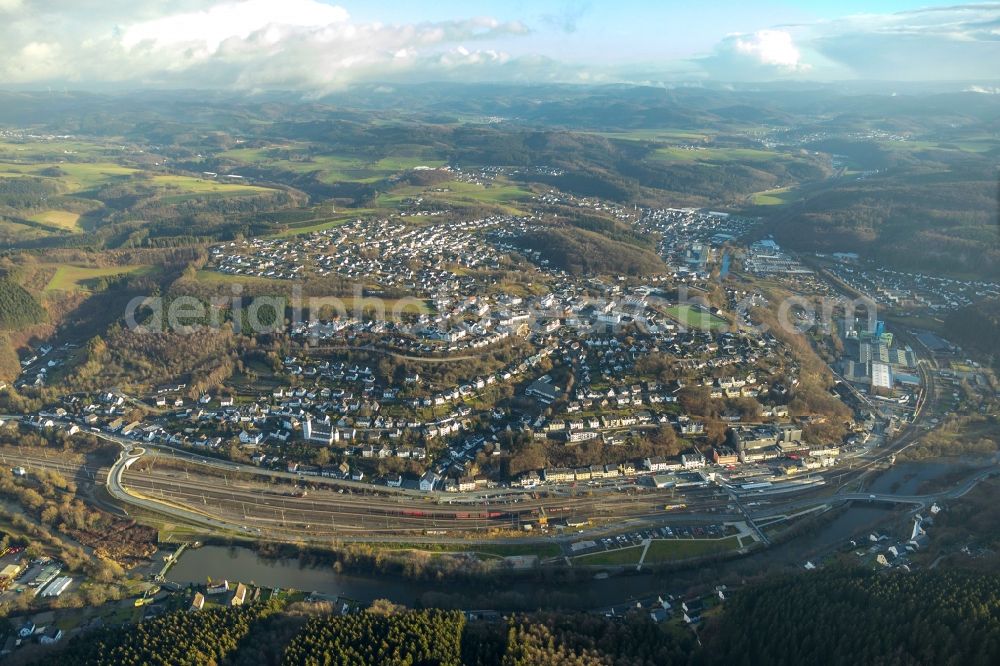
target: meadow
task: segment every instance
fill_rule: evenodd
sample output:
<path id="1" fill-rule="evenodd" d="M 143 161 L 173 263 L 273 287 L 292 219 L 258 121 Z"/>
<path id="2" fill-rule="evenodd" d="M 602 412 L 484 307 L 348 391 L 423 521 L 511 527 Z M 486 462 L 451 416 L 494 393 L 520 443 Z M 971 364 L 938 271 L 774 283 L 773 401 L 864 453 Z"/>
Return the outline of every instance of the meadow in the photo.
<path id="1" fill-rule="evenodd" d="M 80 218 L 80 214 L 67 211 L 57 210 L 47 210 L 29 217 L 28 220 L 50 227 L 62 230 L 75 232 L 81 230 L 78 224 Z"/>
<path id="2" fill-rule="evenodd" d="M 399 146 L 396 153 L 375 160 L 365 156 L 338 154 L 314 154 L 308 144 L 282 144 L 263 148 L 239 148 L 222 152 L 218 156 L 237 163 L 262 167 L 272 170 L 300 174 L 314 174 L 318 181 L 328 184 L 343 182 L 370 183 L 379 181 L 394 174 L 420 166 L 438 167 L 446 164 L 443 160 L 418 146 Z"/>
<path id="3" fill-rule="evenodd" d="M 214 180 L 178 175 L 159 175 L 151 177 L 151 184 L 162 190 L 162 201 L 169 204 L 182 203 L 190 199 L 223 198 L 238 196 L 250 196 L 273 191 L 268 188 L 246 184 L 221 182 Z"/>
<path id="4" fill-rule="evenodd" d="M 772 206 L 788 204 L 798 200 L 799 196 L 791 187 L 781 187 L 763 191 L 753 194 L 751 200 L 753 205 L 762 206 Z"/>
<path id="5" fill-rule="evenodd" d="M 272 235 L 271 237 L 284 238 L 322 231 L 342 225 L 374 212 L 375 209 L 365 208 L 367 209 L 346 209 L 327 218 L 315 218 L 291 224 L 286 228 Z"/>
<path id="6" fill-rule="evenodd" d="M 706 148 L 698 147 L 686 148 L 675 146 L 658 148 L 650 155 L 650 159 L 665 162 L 699 162 L 708 163 L 747 162 L 759 162 L 776 160 L 784 157 L 781 153 L 771 151 L 745 148 Z"/>
<path id="7" fill-rule="evenodd" d="M 680 324 L 689 328 L 696 328 L 706 330 L 714 330 L 726 327 L 729 325 L 727 321 L 702 309 L 688 305 L 676 305 L 665 308 L 665 313 Z"/>
<path id="8" fill-rule="evenodd" d="M 70 264 L 54 264 L 55 272 L 45 288 L 46 292 L 58 291 L 71 292 L 85 292 L 90 291 L 85 282 L 98 278 L 124 274 L 146 274 L 154 270 L 152 266 L 140 264 L 122 266 L 100 267 L 88 267 Z"/>
<path id="9" fill-rule="evenodd" d="M 407 199 L 422 197 L 426 203 L 433 203 L 443 207 L 454 206 L 458 207 L 487 205 L 500 208 L 507 213 L 517 215 L 525 212 L 518 203 L 532 198 L 533 193 L 521 186 L 499 179 L 489 184 L 480 184 L 454 180 L 441 183 L 432 187 L 405 186 L 394 188 L 391 192 L 380 195 L 376 201 L 379 206 L 385 208 L 403 208 Z"/>

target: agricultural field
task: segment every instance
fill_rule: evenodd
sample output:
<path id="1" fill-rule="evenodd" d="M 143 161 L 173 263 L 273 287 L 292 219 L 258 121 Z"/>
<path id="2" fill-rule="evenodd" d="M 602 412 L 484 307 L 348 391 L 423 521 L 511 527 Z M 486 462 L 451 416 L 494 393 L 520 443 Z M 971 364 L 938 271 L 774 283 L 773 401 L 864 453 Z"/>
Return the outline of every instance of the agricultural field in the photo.
<path id="1" fill-rule="evenodd" d="M 705 142 L 713 138 L 711 133 L 688 129 L 657 129 L 641 129 L 600 132 L 593 132 L 592 134 L 615 140 L 644 141 L 653 141 L 667 143 Z"/>
<path id="2" fill-rule="evenodd" d="M 892 150 L 909 151 L 950 151 L 974 153 L 980 154 L 989 152 L 1000 148 L 1000 139 L 994 136 L 983 135 L 985 136 L 965 136 L 951 140 L 909 140 L 905 141 L 893 140 L 884 140 L 878 143 Z"/>
<path id="3" fill-rule="evenodd" d="M 180 203 L 191 199 L 220 198 L 239 196 L 249 196 L 273 191 L 268 188 L 237 183 L 227 183 L 210 180 L 178 175 L 158 175 L 151 178 L 151 184 L 162 189 L 162 201 L 169 204 Z"/>
<path id="4" fill-rule="evenodd" d="M 91 190 L 118 181 L 122 181 L 139 172 L 137 169 L 107 162 L 85 163 L 66 163 L 47 164 L 39 165 L 32 170 L 33 175 L 40 175 L 40 171 L 55 167 L 61 170 L 65 175 L 53 177 L 65 185 L 68 192 L 73 193 Z"/>
<path id="5" fill-rule="evenodd" d="M 741 162 L 760 162 L 781 159 L 783 155 L 777 152 L 762 150 L 742 148 L 710 148 L 694 147 L 690 148 L 674 147 L 663 147 L 655 150 L 650 158 L 657 161 L 670 162 L 693 162 L 716 163 Z"/>
<path id="6" fill-rule="evenodd" d="M 237 183 L 228 183 L 181 175 L 150 175 L 139 169 L 108 162 L 74 162 L 20 163 L 0 161 L 0 177 L 12 177 L 33 176 L 59 182 L 64 193 L 73 194 L 89 191 L 112 183 L 124 181 L 134 176 L 145 176 L 136 183 L 162 189 L 168 204 L 171 196 L 192 198 L 215 195 L 226 196 L 256 194 L 269 191 L 269 188 Z M 52 175 L 55 170 L 62 173 Z"/>
<path id="7" fill-rule="evenodd" d="M 9 161 L 24 164 L 61 164 L 72 161 L 114 162 L 124 154 L 120 146 L 112 146 L 90 141 L 67 139 L 48 141 L 36 141 L 16 143 L 0 141 L 0 161 Z"/>
<path id="8" fill-rule="evenodd" d="M 431 197 L 440 196 L 445 200 L 460 203 L 479 203 L 502 204 L 513 203 L 530 197 L 532 193 L 528 190 L 516 185 L 499 183 L 487 185 L 481 185 L 473 183 L 459 182 L 451 182 L 445 186 L 451 191 L 438 194 L 431 192 Z"/>
<path id="9" fill-rule="evenodd" d="M 284 238 L 322 231 L 339 226 L 374 212 L 374 209 L 351 209 L 342 211 L 327 218 L 318 218 L 306 220 L 292 224 L 278 233 L 272 235 L 277 238 Z"/>
<path id="10" fill-rule="evenodd" d="M 73 193 L 90 190 L 110 183 L 116 180 L 122 180 L 136 173 L 136 169 L 106 162 L 84 163 L 57 162 L 47 163 L 28 163 L 0 162 L 0 177 L 33 176 L 59 182 L 66 193 Z M 63 173 L 59 175 L 48 175 L 49 170 L 57 169 Z"/>
<path id="11" fill-rule="evenodd" d="M 56 232 L 48 228 L 38 227 L 9 220 L 0 220 L 0 238 L 5 242 L 11 243 L 21 241 L 27 241 L 50 237 Z"/>
<path id="12" fill-rule="evenodd" d="M 525 212 L 518 203 L 529 199 L 534 193 L 521 186 L 500 180 L 486 185 L 459 181 L 448 181 L 432 187 L 407 186 L 395 188 L 389 193 L 380 195 L 376 201 L 379 206 L 385 208 L 402 208 L 407 199 L 422 197 L 425 204 L 435 204 L 442 207 L 479 205 L 496 206 L 511 214 L 521 214 Z"/>
<path id="13" fill-rule="evenodd" d="M 753 205 L 762 206 L 774 206 L 792 203 L 798 199 L 798 194 L 790 187 L 782 187 L 755 193 L 751 196 Z"/>
<path id="14" fill-rule="evenodd" d="M 78 224 L 80 218 L 80 214 L 67 211 L 57 210 L 49 210 L 30 216 L 28 220 L 50 227 L 68 231 L 76 232 L 81 230 Z"/>
<path id="15" fill-rule="evenodd" d="M 300 174 L 314 174 L 317 180 L 324 183 L 350 182 L 367 183 L 375 182 L 397 173 L 420 166 L 437 167 L 445 163 L 442 159 L 431 156 L 424 157 L 420 154 L 409 155 L 405 152 L 424 153 L 419 148 L 374 160 L 362 156 L 329 154 L 313 154 L 308 144 L 293 144 L 259 148 L 240 148 L 219 153 L 218 157 L 251 166 L 264 166 L 271 170 Z"/>
<path id="16" fill-rule="evenodd" d="M 69 264 L 55 265 L 55 272 L 45 288 L 46 292 L 60 291 L 67 292 L 90 291 L 86 283 L 90 280 L 124 274 L 146 274 L 153 270 L 153 266 L 143 265 L 136 265 L 101 267 L 87 267 Z"/>

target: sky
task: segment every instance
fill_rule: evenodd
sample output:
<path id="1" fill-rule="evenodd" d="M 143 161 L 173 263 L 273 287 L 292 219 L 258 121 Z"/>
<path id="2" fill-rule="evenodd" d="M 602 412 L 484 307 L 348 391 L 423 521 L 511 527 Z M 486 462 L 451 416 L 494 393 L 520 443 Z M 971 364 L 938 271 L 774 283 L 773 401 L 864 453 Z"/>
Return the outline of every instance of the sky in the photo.
<path id="1" fill-rule="evenodd" d="M 296 90 L 319 95 L 358 83 L 444 81 L 668 84 L 672 83 L 790 81 L 963 81 L 982 91 L 995 91 L 1000 72 L 1000 3 L 930 5 L 902 0 L 811 0 L 807 2 L 696 0 L 435 0 L 0 0 L 0 87 L 170 87 L 250 90 Z"/>

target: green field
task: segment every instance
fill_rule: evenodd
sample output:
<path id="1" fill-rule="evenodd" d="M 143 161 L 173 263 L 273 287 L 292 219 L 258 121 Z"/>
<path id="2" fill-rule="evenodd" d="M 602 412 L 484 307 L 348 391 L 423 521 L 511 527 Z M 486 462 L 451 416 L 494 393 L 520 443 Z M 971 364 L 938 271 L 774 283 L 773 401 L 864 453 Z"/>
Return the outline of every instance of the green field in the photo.
<path id="1" fill-rule="evenodd" d="M 737 535 L 721 539 L 656 539 L 651 542 L 643 560 L 643 565 L 662 563 L 699 557 L 737 550 L 741 546 Z M 622 566 L 638 564 L 645 546 L 639 545 L 580 556 L 573 559 L 576 564 L 594 566 Z"/>
<path id="2" fill-rule="evenodd" d="M 789 187 L 782 187 L 755 193 L 752 196 L 752 204 L 760 206 L 767 206 L 788 204 L 798 200 L 798 194 Z"/>
<path id="3" fill-rule="evenodd" d="M 883 140 L 878 143 L 888 148 L 903 151 L 918 151 L 931 150 L 958 151 L 974 153 L 982 153 L 997 149 L 1000 145 L 1000 140 L 996 136 L 973 136 L 958 138 L 954 140 L 909 140 L 905 141 L 889 140 Z"/>
<path id="4" fill-rule="evenodd" d="M 376 170 L 386 172 L 394 172 L 410 170 L 420 166 L 433 167 L 439 167 L 447 164 L 444 160 L 431 157 L 427 158 L 417 155 L 406 155 L 400 154 L 385 157 L 375 162 L 373 166 Z"/>
<path id="5" fill-rule="evenodd" d="M 124 181 L 132 177 L 147 173 L 137 169 L 108 162 L 79 163 L 54 161 L 33 163 L 0 162 L 0 177 L 34 176 L 61 183 L 63 191 L 70 194 L 92 190 L 116 182 Z M 270 192 L 269 188 L 243 184 L 222 182 L 180 175 L 165 175 L 152 175 L 138 179 L 135 184 L 149 186 L 161 190 L 166 203 L 179 203 L 192 198 L 243 196 Z M 62 175 L 46 175 L 41 172 L 54 167 L 62 171 Z M 61 211 L 46 211 L 43 215 L 54 213 L 71 214 Z"/>
<path id="6" fill-rule="evenodd" d="M 663 147 L 655 150 L 651 156 L 651 159 L 668 162 L 703 162 L 708 163 L 741 162 L 759 162 L 776 160 L 784 156 L 780 153 L 763 150 L 740 148 L 705 148 L 689 149 L 677 147 Z"/>
<path id="7" fill-rule="evenodd" d="M 658 141 L 667 143 L 690 142 L 702 142 L 711 138 L 711 134 L 688 129 L 635 129 L 630 130 L 599 132 L 588 132 L 588 133 L 612 139 L 638 141 Z"/>
<path id="8" fill-rule="evenodd" d="M 428 193 L 433 198 L 440 198 L 451 201 L 464 202 L 480 202 L 498 204 L 510 203 L 525 199 L 533 194 L 529 191 L 516 185 L 495 183 L 487 185 L 453 181 L 444 186 L 451 191 L 442 193 Z"/>
<path id="9" fill-rule="evenodd" d="M 19 143 L 15 143 L 0 141 L 0 159 L 31 160 L 60 162 L 70 159 L 78 159 L 83 158 L 96 161 L 103 161 L 121 154 L 120 147 L 85 141 L 69 139 L 61 139 L 49 141 L 31 141 Z"/>
<path id="10" fill-rule="evenodd" d="M 274 191 L 270 189 L 257 186 L 222 182 L 178 175 L 157 175 L 150 180 L 151 184 L 162 189 L 163 193 L 162 201 L 169 204 L 180 203 L 191 199 L 222 198 L 237 196 L 250 196 Z"/>
<path id="11" fill-rule="evenodd" d="M 394 154 L 375 159 L 355 155 L 315 154 L 309 144 L 289 143 L 267 147 L 234 149 L 219 153 L 220 157 L 242 164 L 264 166 L 269 169 L 299 174 L 314 174 L 317 180 L 330 184 L 341 182 L 355 182 L 366 183 L 375 182 L 393 174 L 420 166 L 436 167 L 446 163 L 439 157 L 429 154 L 427 150 L 419 146 L 399 146 Z"/>
<path id="12" fill-rule="evenodd" d="M 308 220 L 304 223 L 299 223 L 290 225 L 285 229 L 277 233 L 272 235 L 272 237 L 281 238 L 307 234 L 325 230 L 346 224 L 366 215 L 373 213 L 375 209 L 353 209 L 343 211 L 327 219 Z"/>
<path id="13" fill-rule="evenodd" d="M 519 202 L 529 199 L 533 193 L 525 188 L 499 180 L 487 185 L 457 181 L 448 181 L 432 188 L 410 186 L 394 188 L 390 193 L 380 195 L 377 200 L 378 206 L 386 208 L 402 208 L 406 199 L 421 197 L 428 203 L 435 203 L 442 206 L 459 206 L 480 205 L 499 206 L 512 215 L 524 213 L 518 206 Z M 440 188 L 447 191 L 433 191 Z"/>
<path id="14" fill-rule="evenodd" d="M 688 305 L 676 305 L 665 308 L 665 313 L 680 324 L 689 328 L 698 328 L 704 330 L 714 330 L 726 327 L 729 325 L 727 321 L 704 310 Z"/>
<path id="15" fill-rule="evenodd" d="M 651 543 L 643 564 L 652 564 L 692 558 L 736 550 L 740 547 L 738 536 L 732 536 L 721 539 L 679 539 L 655 540 Z"/>
<path id="16" fill-rule="evenodd" d="M 640 558 L 642 554 L 644 546 L 639 545 L 630 547 L 581 556 L 574 558 L 574 562 L 581 565 L 595 566 L 606 565 L 623 565 L 638 564 Z"/>
<path id="17" fill-rule="evenodd" d="M 67 192 L 73 193 L 93 189 L 117 180 L 122 180 L 138 172 L 134 169 L 107 162 L 83 163 L 58 162 L 42 163 L 24 163 L 0 162 L 0 176 L 13 177 L 29 175 L 60 182 Z M 44 176 L 41 172 L 51 168 L 59 168 L 65 175 L 53 176 Z"/>
<path id="18" fill-rule="evenodd" d="M 11 241 L 24 241 L 50 237 L 55 233 L 50 227 L 38 227 L 9 220 L 0 220 L 0 236 L 8 238 Z"/>
<path id="19" fill-rule="evenodd" d="M 55 273 L 45 288 L 45 291 L 88 291 L 84 282 L 97 278 L 125 274 L 143 274 L 151 271 L 153 267 L 146 265 L 135 265 L 104 267 L 86 267 L 67 264 L 61 264 L 56 267 Z"/>
<path id="20" fill-rule="evenodd" d="M 28 220 L 48 226 L 69 231 L 80 231 L 78 224 L 80 214 L 66 211 L 56 210 L 48 210 L 29 217 Z"/>
<path id="21" fill-rule="evenodd" d="M 123 180 L 137 173 L 136 169 L 125 167 L 111 163 L 66 163 L 38 165 L 34 171 L 56 166 L 67 174 L 64 176 L 54 177 L 65 184 L 70 192 L 77 192 L 89 190 L 117 181 Z"/>
<path id="22" fill-rule="evenodd" d="M 206 269 L 196 271 L 195 280 L 202 283 L 211 284 L 275 284 L 286 283 L 289 281 L 273 278 L 228 274 Z"/>

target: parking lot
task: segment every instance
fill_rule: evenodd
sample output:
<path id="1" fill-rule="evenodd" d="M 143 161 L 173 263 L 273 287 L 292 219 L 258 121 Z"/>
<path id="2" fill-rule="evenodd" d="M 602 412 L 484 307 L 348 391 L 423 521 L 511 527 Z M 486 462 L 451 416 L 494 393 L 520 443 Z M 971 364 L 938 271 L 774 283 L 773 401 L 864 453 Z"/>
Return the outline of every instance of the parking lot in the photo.
<path id="1" fill-rule="evenodd" d="M 567 555 L 577 556 L 622 549 L 641 545 L 645 540 L 666 539 L 719 539 L 733 533 L 732 529 L 723 525 L 713 524 L 705 526 L 667 526 L 634 531 L 618 535 L 604 537 L 595 540 L 575 542 L 569 545 Z"/>

